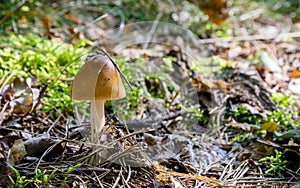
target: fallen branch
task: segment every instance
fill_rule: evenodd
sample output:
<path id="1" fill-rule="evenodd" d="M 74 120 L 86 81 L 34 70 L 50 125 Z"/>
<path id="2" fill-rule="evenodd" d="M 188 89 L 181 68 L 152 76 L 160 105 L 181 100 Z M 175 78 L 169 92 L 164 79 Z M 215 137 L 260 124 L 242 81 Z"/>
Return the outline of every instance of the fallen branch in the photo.
<path id="1" fill-rule="evenodd" d="M 206 39 L 202 39 L 198 42 L 201 44 L 216 43 L 226 42 L 237 41 L 245 41 L 264 40 L 268 40 L 275 39 L 275 41 L 280 41 L 287 38 L 299 38 L 300 36 L 300 32 L 293 32 L 289 33 L 282 33 L 268 34 L 250 35 L 240 36 L 224 38 L 216 38 Z"/>
<path id="2" fill-rule="evenodd" d="M 171 171 L 164 170 L 163 167 L 158 165 L 154 164 L 155 169 L 156 167 L 156 172 L 166 174 L 173 176 L 185 177 L 186 178 L 193 180 L 197 180 L 212 184 L 214 184 L 216 186 L 223 186 L 223 183 L 220 181 L 216 179 L 210 178 L 205 176 L 190 174 L 183 173 Z"/>

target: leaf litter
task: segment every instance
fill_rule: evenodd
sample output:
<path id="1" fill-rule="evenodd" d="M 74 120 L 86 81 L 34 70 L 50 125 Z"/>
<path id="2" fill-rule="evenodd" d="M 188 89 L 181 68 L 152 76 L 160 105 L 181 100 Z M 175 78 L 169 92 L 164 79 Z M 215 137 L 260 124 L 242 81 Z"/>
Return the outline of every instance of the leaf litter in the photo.
<path id="1" fill-rule="evenodd" d="M 299 45 L 270 39 L 266 41 L 243 41 L 239 43 L 235 41 L 219 44 L 217 42 L 208 44 L 208 48 L 225 60 L 241 61 L 257 57 L 252 64 L 238 63 L 225 70 L 217 70 L 218 74 L 204 76 L 191 68 L 191 62 L 186 59 L 181 50 L 185 47 L 173 48 L 149 45 L 147 49 L 143 49 L 139 46 L 126 48 L 119 56 L 126 56 L 129 66 L 138 66 L 137 58 L 143 59 L 149 63 L 162 62 L 164 58 L 170 56 L 175 57 L 180 71 L 186 73 L 185 77 L 192 83 L 200 100 L 199 108 L 204 109 L 204 113 L 210 117 L 208 122 L 198 122 L 197 126 L 187 127 L 183 126 L 192 115 L 187 109 L 177 107 L 182 102 L 177 97 L 181 92 L 173 92 L 166 89 L 164 79 L 157 80 L 145 79 L 130 84 L 141 87 L 145 96 L 138 99 L 142 109 L 133 110 L 137 118 L 129 120 L 120 120 L 120 116 L 110 113 L 106 123 L 110 128 L 110 133 L 107 137 L 107 142 L 100 146 L 90 145 L 81 132 L 89 126 L 88 118 L 84 119 L 79 125 L 72 116 L 61 115 L 55 118 L 48 114 L 41 113 L 43 102 L 44 89 L 36 84 L 35 78 L 13 78 L 14 74 L 1 78 L 0 148 L 1 174 L 1 185 L 10 186 L 11 183 L 6 175 L 16 176 L 9 166 L 13 165 L 21 173 L 29 177 L 33 176 L 37 169 L 53 170 L 58 168 L 57 178 L 52 183 L 57 186 L 77 186 L 86 187 L 90 185 L 109 187 L 120 185 L 131 187 L 147 187 L 153 185 L 157 187 L 169 186 L 178 187 L 193 187 L 198 186 L 209 187 L 234 186 L 257 187 L 273 186 L 287 187 L 299 181 L 299 127 L 282 132 L 277 132 L 281 126 L 273 122 L 262 123 L 259 128 L 250 122 L 245 123 L 234 117 L 234 112 L 241 107 L 246 109 L 247 114 L 254 115 L 258 117 L 266 117 L 279 106 L 271 98 L 273 92 L 279 92 L 297 97 L 299 110 L 299 89 L 298 85 L 299 71 Z M 286 167 L 286 172 L 279 177 L 273 178 L 265 175 L 266 164 L 258 162 L 260 158 L 272 154 L 274 148 L 283 150 L 288 148 L 287 157 L 291 158 L 293 164 Z M 93 155 L 95 146 L 99 153 L 103 154 L 106 161 L 96 166 L 91 166 L 85 163 L 87 159 Z M 164 97 L 153 97 L 150 90 L 153 86 L 164 90 Z M 54 37 L 54 33 L 49 25 L 50 20 L 44 19 L 44 26 L 49 36 Z M 266 140 L 262 140 L 254 134 L 254 130 L 266 130 Z M 246 132 L 245 138 L 240 142 L 229 141 L 241 132 Z M 172 77 L 168 80 L 178 89 L 178 82 L 182 81 L 182 77 Z M 70 167 L 74 167 L 81 163 L 79 167 L 74 168 L 73 173 L 68 174 Z M 73 22 L 79 22 L 78 18 L 66 17 Z M 80 32 L 75 33 L 74 38 L 80 38 Z M 134 129 L 137 125 L 142 128 L 138 131 Z M 214 59 L 205 59 L 213 64 Z M 257 45 L 262 52 L 258 54 Z M 67 177 L 63 182 L 61 176 Z M 163 105 L 168 102 L 170 106 Z M 273 138 L 270 133 L 275 133 Z M 112 51 L 115 49 L 107 47 Z"/>
<path id="2" fill-rule="evenodd" d="M 141 119 L 132 120 L 125 122 L 118 120 L 113 114 L 107 124 L 112 125 L 108 141 L 97 151 L 101 153 L 105 147 L 107 160 L 98 166 L 93 167 L 83 162 L 90 156 L 93 147 L 86 143 L 76 124 L 67 124 L 71 121 L 61 115 L 54 121 L 42 114 L 37 106 L 42 104 L 42 90 L 33 83 L 31 79 L 16 78 L 2 87 L 1 110 L 2 123 L 1 130 L 1 162 L 4 169 L 11 165 L 15 166 L 21 172 L 25 173 L 38 168 L 47 169 L 47 163 L 60 169 L 65 169 L 77 163 L 84 163 L 79 168 L 75 169 L 75 176 L 70 176 L 74 185 L 105 183 L 107 185 L 112 185 L 117 182 L 121 184 L 148 186 L 156 183 L 160 185 L 174 184 L 188 186 L 202 185 L 209 186 L 237 186 L 246 183 L 250 184 L 263 185 L 267 182 L 271 185 L 282 184 L 283 179 L 262 177 L 262 168 L 257 161 L 257 154 L 265 156 L 263 152 L 255 150 L 271 145 L 262 142 L 248 141 L 256 143 L 256 149 L 245 147 L 237 143 L 233 145 L 226 139 L 230 134 L 225 131 L 232 126 L 230 120 L 226 122 L 227 126 L 223 125 L 223 113 L 237 105 L 247 104 L 247 111 L 253 114 L 266 114 L 275 109 L 275 105 L 270 98 L 270 88 L 260 79 L 259 74 L 254 67 L 242 67 L 245 65 L 229 70 L 223 80 L 202 80 L 201 75 L 194 74 L 191 78 L 199 96 L 202 108 L 206 108 L 211 116 L 209 123 L 200 125 L 197 130 L 181 128 L 179 122 L 188 117 L 188 112 L 171 112 L 162 117 L 157 116 L 159 111 L 154 110 L 160 106 L 152 105 L 152 112 L 156 118 L 144 111 Z M 262 129 L 272 132 L 276 129 L 274 124 L 262 124 Z M 144 128 L 139 131 L 130 130 L 137 124 Z M 136 165 L 137 161 L 145 167 L 128 167 L 131 163 Z M 152 99 L 156 103 L 157 99 L 150 96 L 151 100 L 147 100 L 145 106 L 149 105 Z M 286 138 L 291 133 L 287 132 L 277 137 Z M 260 181 L 255 174 L 260 174 L 260 179 L 266 182 Z M 123 161 L 123 166 L 114 161 Z M 119 178 L 126 175 L 128 180 Z M 7 179 L 3 178 L 2 183 L 7 183 Z M 208 129 L 212 130 L 211 134 L 207 134 Z M 285 148 L 284 144 L 276 147 Z M 214 125 L 218 128 L 208 128 Z M 171 110 L 174 102 L 167 111 Z M 144 88 L 148 92 L 149 86 Z M 148 59 L 152 56 L 143 56 Z M 87 174 L 93 176 L 88 178 Z"/>

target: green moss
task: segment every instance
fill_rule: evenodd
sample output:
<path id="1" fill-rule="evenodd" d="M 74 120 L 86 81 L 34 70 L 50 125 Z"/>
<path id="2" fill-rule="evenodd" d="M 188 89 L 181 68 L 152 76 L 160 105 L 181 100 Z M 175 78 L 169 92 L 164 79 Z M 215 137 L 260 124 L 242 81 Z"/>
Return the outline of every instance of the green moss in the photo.
<path id="1" fill-rule="evenodd" d="M 86 40 L 78 42 L 81 45 L 70 45 L 62 44 L 53 40 L 45 39 L 33 34 L 28 35 L 10 35 L 10 37 L 1 37 L 0 42 L 5 48 L 0 49 L 0 76 L 11 74 L 14 72 L 15 76 L 28 77 L 37 77 L 40 84 L 44 84 L 48 85 L 44 99 L 45 104 L 43 111 L 47 112 L 52 111 L 56 108 L 63 112 L 72 113 L 72 108 L 71 99 L 69 96 L 69 90 L 71 82 L 65 81 L 61 81 L 60 78 L 69 78 L 75 76 L 77 72 L 80 68 L 82 63 L 80 58 L 88 52 L 84 47 L 84 46 L 92 43 Z"/>

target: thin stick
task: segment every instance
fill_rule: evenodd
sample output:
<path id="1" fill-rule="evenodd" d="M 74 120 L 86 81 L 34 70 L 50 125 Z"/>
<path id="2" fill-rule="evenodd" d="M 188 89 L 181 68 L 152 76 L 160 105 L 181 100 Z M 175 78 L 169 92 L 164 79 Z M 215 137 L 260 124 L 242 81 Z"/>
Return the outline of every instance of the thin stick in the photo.
<path id="1" fill-rule="evenodd" d="M 148 48 L 150 40 L 151 41 L 152 41 L 153 35 L 156 30 L 159 23 L 159 21 L 162 15 L 161 11 L 157 16 L 154 22 L 148 35 L 147 36 L 146 40 L 143 46 L 143 50 L 144 49 Z"/>
<path id="2" fill-rule="evenodd" d="M 46 133 L 49 134 L 52 128 L 55 126 L 62 116 L 61 113 L 59 116 L 52 124 L 48 129 Z"/>
<path id="3" fill-rule="evenodd" d="M 93 171 L 93 173 L 95 176 L 97 181 L 101 188 L 105 188 L 104 187 L 100 180 L 95 171 Z"/>
<path id="4" fill-rule="evenodd" d="M 118 187 L 117 186 L 119 182 L 122 171 L 122 167 L 117 178 L 115 181 L 114 186 L 113 184 L 112 188 Z"/>
<path id="5" fill-rule="evenodd" d="M 0 24 L 2 24 L 3 23 L 15 13 L 23 7 L 26 2 L 25 0 L 23 0 L 23 1 L 18 3 L 17 7 L 6 15 L 5 17 L 0 20 Z"/>
<path id="6" fill-rule="evenodd" d="M 190 179 L 202 181 L 204 182 L 213 184 L 218 186 L 222 186 L 224 184 L 219 180 L 215 179 L 206 177 L 205 176 L 189 174 L 172 171 L 169 171 L 165 170 L 160 166 L 155 164 L 154 167 L 156 168 L 156 172 L 164 174 L 169 174 L 167 175 L 175 176 L 184 177 Z"/>
<path id="7" fill-rule="evenodd" d="M 0 88 L 0 93 L 3 89 L 3 88 L 15 74 L 15 71 L 12 71 L 10 75 L 6 78 Z M 1 79 L 1 81 L 2 81 L 2 80 Z"/>
<path id="8" fill-rule="evenodd" d="M 200 43 L 206 44 L 211 43 L 223 42 L 240 41 L 246 41 L 263 40 L 269 40 L 274 39 L 277 41 L 288 38 L 299 38 L 300 36 L 300 32 L 290 32 L 292 33 L 287 33 L 271 34 L 249 35 L 232 37 L 230 38 L 218 38 L 206 39 L 202 39 L 201 38 Z"/>

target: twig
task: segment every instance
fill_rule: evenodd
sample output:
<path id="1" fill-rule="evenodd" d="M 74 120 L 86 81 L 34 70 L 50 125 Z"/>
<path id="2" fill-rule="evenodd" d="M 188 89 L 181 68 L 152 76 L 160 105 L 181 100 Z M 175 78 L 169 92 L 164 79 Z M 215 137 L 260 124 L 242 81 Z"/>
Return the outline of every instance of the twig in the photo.
<path id="1" fill-rule="evenodd" d="M 212 167 L 216 164 L 219 163 L 219 162 L 227 157 L 237 150 L 237 148 L 233 149 L 224 156 L 213 162 L 206 167 L 204 174 L 208 173 L 208 172 L 211 168 Z M 229 162 L 230 163 L 226 165 L 225 169 L 223 169 L 225 170 L 228 165 L 233 162 L 232 161 L 232 160 Z M 225 173 L 224 171 L 223 171 L 223 172 L 220 178 L 218 179 L 222 179 L 222 177 Z M 233 160 L 236 156 L 236 154 L 234 158 L 233 156 Z"/>
<path id="2" fill-rule="evenodd" d="M 2 123 L 4 120 L 4 113 L 9 103 L 9 101 L 7 101 L 2 109 L 0 113 L 0 125 L 2 125 Z"/>
<path id="3" fill-rule="evenodd" d="M 231 171 L 232 167 L 233 164 L 232 164 L 235 159 L 236 155 L 233 157 L 232 158 L 229 162 L 225 167 L 219 179 L 222 180 L 223 179 L 228 177 L 224 175 L 229 174 L 230 171 Z M 230 170 L 228 170 L 229 168 Z"/>
<path id="4" fill-rule="evenodd" d="M 150 40 L 151 41 L 152 41 L 153 35 L 156 30 L 159 23 L 159 21 L 162 15 L 161 11 L 157 16 L 154 22 L 153 23 L 153 24 L 149 33 L 150 34 L 148 34 L 142 49 L 144 49 L 148 48 Z"/>
<path id="5" fill-rule="evenodd" d="M 1 83 L 5 81 L 5 77 L 7 76 L 7 72 L 6 71 L 0 80 L 0 84 L 1 86 L 0 93 L 2 90 L 3 84 Z M 1 48 L 1 47 L 0 46 L 0 48 Z"/>
<path id="6" fill-rule="evenodd" d="M 55 143 L 47 149 L 39 159 L 34 172 L 36 173 L 38 169 L 43 158 L 51 151 L 59 144 L 62 142 L 57 142 Z"/>
<path id="7" fill-rule="evenodd" d="M 3 88 L 10 80 L 15 74 L 15 71 L 12 71 L 10 75 L 4 80 L 4 83 L 1 78 L 1 80 L 2 86 L 1 84 L 0 91 L 1 93 L 3 89 Z"/>
<path id="8" fill-rule="evenodd" d="M 198 180 L 208 183 L 209 183 L 219 186 L 223 186 L 223 183 L 220 181 L 216 179 L 205 177 L 206 176 L 196 175 L 183 173 L 171 171 L 169 171 L 162 169 L 162 167 L 158 165 L 154 165 L 155 169 L 156 167 L 156 172 L 166 174 L 173 176 L 185 177 L 189 179 Z"/>
<path id="9" fill-rule="evenodd" d="M 49 128 L 46 133 L 49 134 L 50 134 L 51 129 L 55 126 L 62 116 L 61 113 L 59 116 L 52 124 Z"/>
<path id="10" fill-rule="evenodd" d="M 94 170 L 93 173 L 95 176 L 97 181 L 101 188 L 105 188 L 104 187 L 100 180 Z"/>
<path id="11" fill-rule="evenodd" d="M 58 81 L 56 80 L 63 81 L 73 81 L 74 79 L 74 77 L 66 78 L 62 78 L 56 77 L 58 78 L 43 78 L 45 79 L 42 78 L 41 80 L 47 80 Z"/>
<path id="12" fill-rule="evenodd" d="M 128 184 L 129 181 L 131 177 L 131 171 L 132 173 L 131 168 L 129 164 L 128 168 L 129 168 L 128 172 L 129 170 L 127 178 L 125 181 L 125 183 L 129 188 L 130 186 Z"/>
<path id="13" fill-rule="evenodd" d="M 168 120 L 173 119 L 177 117 L 186 113 L 187 112 L 181 111 L 177 111 L 179 112 L 171 113 L 162 117 L 157 117 L 145 119 L 138 120 L 134 120 L 126 121 L 126 125 L 131 128 L 134 127 L 138 127 L 139 129 L 152 127 L 152 124 L 159 122 Z M 121 126 L 125 124 L 121 122 L 120 122 L 116 124 L 118 125 L 116 126 Z"/>
<path id="14" fill-rule="evenodd" d="M 117 178 L 115 181 L 114 186 L 113 184 L 112 188 L 118 187 L 117 186 L 119 182 L 122 171 L 122 169 L 121 169 Z"/>
<path id="15" fill-rule="evenodd" d="M 0 20 L 0 24 L 4 23 L 6 20 L 19 10 L 23 7 L 26 2 L 26 0 L 22 0 L 22 2 L 19 2 L 16 8 L 10 12 L 3 18 Z"/>
<path id="16" fill-rule="evenodd" d="M 292 32 L 290 33 L 271 34 L 249 35 L 232 37 L 230 38 L 219 38 L 205 39 L 201 39 L 200 42 L 201 43 L 205 44 L 212 43 L 226 42 L 237 41 L 245 41 L 264 40 L 269 40 L 274 39 L 277 41 L 288 38 L 299 38 L 300 36 L 300 32 Z"/>

